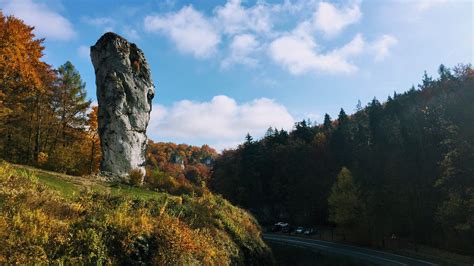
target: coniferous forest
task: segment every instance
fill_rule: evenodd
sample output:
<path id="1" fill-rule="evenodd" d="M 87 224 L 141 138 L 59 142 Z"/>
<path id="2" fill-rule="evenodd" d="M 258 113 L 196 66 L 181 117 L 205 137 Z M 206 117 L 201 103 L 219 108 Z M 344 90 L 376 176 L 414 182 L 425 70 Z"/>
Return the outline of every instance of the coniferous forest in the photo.
<path id="1" fill-rule="evenodd" d="M 256 141 L 248 134 L 245 142 L 235 150 L 226 150 L 216 161 L 211 181 L 212 189 L 222 194 L 234 203 L 250 210 L 264 225 L 283 220 L 295 224 L 311 226 L 336 226 L 356 242 L 378 246 L 384 246 L 384 239 L 393 235 L 410 241 L 467 252 L 473 252 L 474 223 L 474 72 L 469 65 L 460 65 L 450 69 L 442 65 L 439 68 L 439 78 L 435 79 L 425 74 L 417 88 L 413 87 L 403 94 L 395 93 L 382 103 L 375 98 L 365 106 L 358 103 L 354 114 L 350 115 L 341 109 L 337 118 L 333 120 L 326 113 L 323 123 L 313 125 L 308 121 L 300 121 L 291 132 L 269 128 L 264 138 Z"/>

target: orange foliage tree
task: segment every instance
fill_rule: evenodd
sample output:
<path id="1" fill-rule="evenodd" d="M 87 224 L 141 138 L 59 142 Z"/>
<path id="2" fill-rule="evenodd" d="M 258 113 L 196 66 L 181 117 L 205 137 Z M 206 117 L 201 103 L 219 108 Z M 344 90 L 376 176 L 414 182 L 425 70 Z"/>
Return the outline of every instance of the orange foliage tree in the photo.
<path id="1" fill-rule="evenodd" d="M 54 79 L 54 73 L 49 65 L 41 61 L 43 54 L 43 39 L 35 39 L 33 28 L 25 24 L 20 20 L 12 16 L 5 16 L 0 11 L 0 128 L 2 137 L 0 147 L 4 157 L 25 162 L 33 162 L 39 151 L 38 133 L 44 120 L 39 117 L 47 112 L 42 106 L 46 95 L 46 91 Z"/>
<path id="2" fill-rule="evenodd" d="M 67 62 L 56 70 L 42 61 L 44 39 L 37 39 L 33 33 L 34 27 L 26 25 L 23 21 L 12 16 L 4 16 L 0 11 L 0 157 L 12 162 L 36 165 L 58 171 L 74 174 L 84 174 L 92 171 L 94 162 L 91 158 L 99 154 L 95 150 L 91 156 L 91 146 L 96 145 L 97 138 L 93 132 L 93 126 L 87 125 L 87 114 L 91 101 L 86 100 L 85 85 L 77 71 L 71 63 Z"/>
<path id="3" fill-rule="evenodd" d="M 88 140 L 90 144 L 89 172 L 90 174 L 97 173 L 99 168 L 99 164 L 102 156 L 100 145 L 100 139 L 98 133 L 98 106 L 93 106 L 91 111 L 88 115 L 88 119 L 87 123 L 88 129 L 87 131 L 88 135 Z"/>

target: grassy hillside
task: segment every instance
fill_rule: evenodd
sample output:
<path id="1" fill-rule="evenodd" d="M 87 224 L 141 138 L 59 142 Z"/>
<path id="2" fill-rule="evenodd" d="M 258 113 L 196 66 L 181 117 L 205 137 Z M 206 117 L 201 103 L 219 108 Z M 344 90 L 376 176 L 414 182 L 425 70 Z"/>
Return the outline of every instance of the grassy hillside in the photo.
<path id="1" fill-rule="evenodd" d="M 121 264 L 217 264 L 269 264 L 273 262 L 270 250 L 261 239 L 260 229 L 253 217 L 244 211 L 233 206 L 220 197 L 207 193 L 202 196 L 177 196 L 120 185 L 109 184 L 85 177 L 74 177 L 0 162 L 0 247 L 0 264 L 50 263 Z"/>

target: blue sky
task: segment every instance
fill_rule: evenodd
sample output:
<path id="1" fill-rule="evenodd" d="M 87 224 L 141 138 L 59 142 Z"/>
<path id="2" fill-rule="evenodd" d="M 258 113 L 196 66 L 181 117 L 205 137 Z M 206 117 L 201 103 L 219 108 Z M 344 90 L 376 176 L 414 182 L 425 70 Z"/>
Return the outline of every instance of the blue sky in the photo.
<path id="1" fill-rule="evenodd" d="M 424 70 L 434 77 L 440 63 L 451 67 L 459 63 L 473 63 L 473 1 L 465 0 L 344 1 L 288 0 L 245 1 L 233 0 L 188 1 L 174 0 L 148 1 L 38 0 L 0 0 L 0 7 L 4 13 L 14 15 L 34 26 L 36 35 L 46 39 L 45 61 L 56 67 L 69 60 L 77 67 L 87 85 L 88 96 L 95 101 L 95 79 L 88 48 L 106 31 L 113 31 L 136 43 L 144 52 L 151 67 L 157 91 L 148 133 L 154 141 L 170 141 L 200 145 L 207 143 L 219 149 L 234 146 L 242 141 L 247 131 L 256 137 L 262 136 L 269 126 L 291 129 L 295 121 L 307 118 L 320 123 L 325 112 L 335 118 L 341 107 L 351 114 L 359 99 L 364 105 L 374 97 L 384 100 L 395 91 L 402 92 L 419 83 Z"/>

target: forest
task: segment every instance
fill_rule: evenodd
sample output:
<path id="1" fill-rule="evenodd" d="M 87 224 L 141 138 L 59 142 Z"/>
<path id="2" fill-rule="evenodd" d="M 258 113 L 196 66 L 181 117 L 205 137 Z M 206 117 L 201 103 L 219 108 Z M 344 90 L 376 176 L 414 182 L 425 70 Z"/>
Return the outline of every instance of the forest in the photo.
<path id="1" fill-rule="evenodd" d="M 331 227 L 335 226 L 355 242 L 382 247 L 385 239 L 394 236 L 418 243 L 464 252 L 474 252 L 474 115 L 474 71 L 470 65 L 458 65 L 451 69 L 441 65 L 439 69 L 439 78 L 435 79 L 425 73 L 420 84 L 403 93 L 395 93 L 383 102 L 374 99 L 365 106 L 359 102 L 354 113 L 349 116 L 342 108 L 337 118 L 333 120 L 326 113 L 323 124 L 313 124 L 304 120 L 296 124 L 291 132 L 270 128 L 262 139 L 256 141 L 248 134 L 245 141 L 236 150 L 226 150 L 215 162 L 210 187 L 234 203 L 250 210 L 262 224 L 271 224 L 282 220 L 298 225 Z"/>

